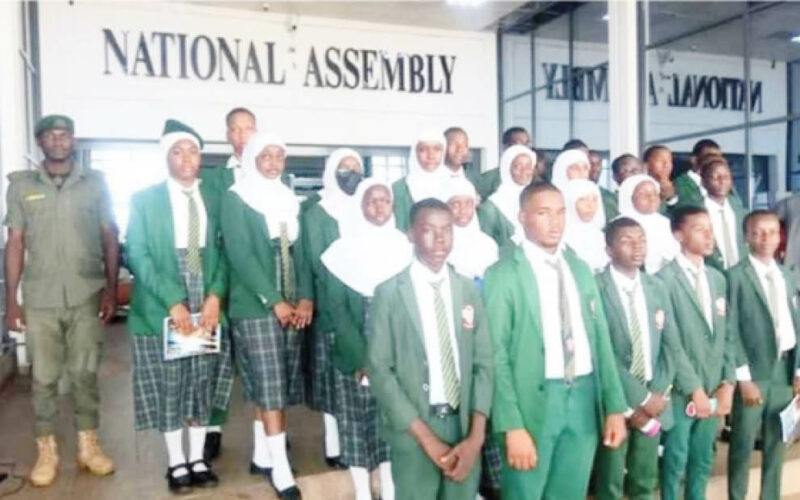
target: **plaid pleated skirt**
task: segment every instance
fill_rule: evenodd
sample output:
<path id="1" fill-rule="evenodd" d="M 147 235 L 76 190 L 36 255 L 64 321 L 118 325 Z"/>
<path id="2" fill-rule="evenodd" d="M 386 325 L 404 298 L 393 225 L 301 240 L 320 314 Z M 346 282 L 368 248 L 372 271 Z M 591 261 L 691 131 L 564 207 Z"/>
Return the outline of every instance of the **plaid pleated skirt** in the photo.
<path id="1" fill-rule="evenodd" d="M 482 450 L 482 477 L 481 482 L 492 489 L 500 489 L 500 485 L 502 466 L 503 462 L 501 448 L 494 436 L 493 437 L 488 432 Z"/>
<path id="2" fill-rule="evenodd" d="M 318 410 L 330 414 L 335 414 L 335 393 L 334 370 L 332 359 L 333 344 L 335 335 L 333 331 L 326 332 L 314 329 L 312 333 L 313 349 L 313 356 L 311 362 L 311 405 Z"/>

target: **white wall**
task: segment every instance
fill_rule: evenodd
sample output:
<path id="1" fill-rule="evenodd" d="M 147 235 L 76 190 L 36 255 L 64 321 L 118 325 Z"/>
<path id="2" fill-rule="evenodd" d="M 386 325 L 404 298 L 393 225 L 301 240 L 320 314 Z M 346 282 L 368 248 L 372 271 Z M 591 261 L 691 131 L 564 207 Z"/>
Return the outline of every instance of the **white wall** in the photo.
<path id="1" fill-rule="evenodd" d="M 9 2 L 0 2 L 0 166 L 2 193 L 5 193 L 5 176 L 12 171 L 27 168 L 27 162 L 25 158 L 26 148 L 24 75 L 20 49 L 22 45 L 22 29 L 21 6 L 19 2 L 11 1 Z M 4 197 L 0 207 L 4 207 Z"/>

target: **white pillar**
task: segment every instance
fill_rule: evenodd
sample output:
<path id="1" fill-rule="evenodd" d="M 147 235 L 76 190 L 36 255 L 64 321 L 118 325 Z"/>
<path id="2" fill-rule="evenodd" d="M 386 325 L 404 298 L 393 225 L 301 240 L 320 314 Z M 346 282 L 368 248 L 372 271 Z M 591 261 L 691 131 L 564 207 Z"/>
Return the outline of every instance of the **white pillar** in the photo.
<path id="1" fill-rule="evenodd" d="M 21 55 L 23 26 L 22 25 L 21 3 L 17 1 L 4 2 L 0 1 L 0 183 L 3 202 L 0 202 L 0 207 L 4 208 L 4 196 L 6 185 L 6 176 L 9 172 L 27 168 L 26 153 L 26 141 L 25 82 L 23 60 Z M 4 217 L 4 209 L 0 209 Z"/>
<path id="2" fill-rule="evenodd" d="M 608 0 L 609 61 L 608 74 L 610 155 L 612 159 L 624 153 L 639 154 L 639 130 L 638 125 L 639 115 L 637 43 L 637 6 L 635 0 Z"/>

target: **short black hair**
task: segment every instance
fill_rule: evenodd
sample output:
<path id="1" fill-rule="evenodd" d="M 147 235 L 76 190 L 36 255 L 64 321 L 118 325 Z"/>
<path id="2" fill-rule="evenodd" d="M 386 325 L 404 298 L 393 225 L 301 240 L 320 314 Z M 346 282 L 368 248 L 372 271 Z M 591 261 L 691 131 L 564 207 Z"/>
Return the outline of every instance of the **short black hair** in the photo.
<path id="1" fill-rule="evenodd" d="M 427 210 L 436 210 L 445 211 L 452 214 L 450 207 L 446 203 L 434 198 L 427 198 L 413 204 L 410 210 L 410 218 L 411 226 L 414 226 L 421 213 Z"/>
<path id="2" fill-rule="evenodd" d="M 746 233 L 750 222 L 756 219 L 764 217 L 773 217 L 780 222 L 780 218 L 776 212 L 772 210 L 762 209 L 756 209 L 746 215 L 743 221 L 742 225 L 744 233 Z"/>
<path id="3" fill-rule="evenodd" d="M 605 241 L 607 246 L 611 247 L 616 236 L 623 228 L 636 227 L 643 229 L 640 223 L 629 217 L 621 216 L 615 218 L 608 223 L 605 228 Z"/>
<path id="4" fill-rule="evenodd" d="M 638 158 L 632 154 L 626 153 L 621 155 L 614 159 L 611 165 L 611 168 L 614 175 L 617 176 L 623 164 L 627 162 L 632 160 L 634 161 L 638 161 Z"/>
<path id="5" fill-rule="evenodd" d="M 529 135 L 526 129 L 520 126 L 512 126 L 504 131 L 502 137 L 502 142 L 504 146 L 508 146 L 512 144 L 513 135 L 517 133 L 524 133 L 527 135 Z"/>
<path id="6" fill-rule="evenodd" d="M 451 126 L 444 131 L 444 135 L 446 139 L 449 139 L 449 136 L 454 133 L 461 133 L 468 137 L 468 135 L 466 131 L 461 127 L 457 126 Z"/>
<path id="7" fill-rule="evenodd" d="M 230 126 L 230 122 L 234 115 L 241 113 L 248 114 L 252 118 L 254 122 L 256 122 L 256 118 L 254 113 L 248 109 L 243 107 L 236 107 L 229 111 L 226 116 L 226 126 Z"/>
<path id="8" fill-rule="evenodd" d="M 528 199 L 541 192 L 550 191 L 560 192 L 560 190 L 553 184 L 547 181 L 541 180 L 536 180 L 523 189 L 519 197 L 519 204 L 521 208 Z"/>
<path id="9" fill-rule="evenodd" d="M 588 147 L 586 143 L 579 139 L 571 139 L 565 143 L 562 149 L 563 151 L 571 149 L 579 149 L 583 148 L 588 149 Z"/>
<path id="10" fill-rule="evenodd" d="M 730 170 L 731 170 L 730 166 L 727 161 L 723 156 L 719 155 L 705 155 L 701 157 L 702 160 L 699 165 L 700 169 L 700 174 L 701 178 L 705 179 L 717 165 L 723 165 Z"/>
<path id="11" fill-rule="evenodd" d="M 705 207 L 695 204 L 686 203 L 679 205 L 672 211 L 670 219 L 670 225 L 673 232 L 678 231 L 689 217 L 700 214 L 709 214 Z"/>
<path id="12" fill-rule="evenodd" d="M 709 138 L 705 138 L 696 142 L 692 150 L 692 155 L 696 157 L 702 153 L 704 149 L 710 148 L 721 149 L 718 143 L 713 140 Z"/>
<path id="13" fill-rule="evenodd" d="M 660 150 L 664 150 L 671 153 L 671 150 L 666 146 L 662 144 L 657 144 L 659 145 L 654 145 L 647 148 L 644 152 L 642 156 L 644 162 L 648 162 L 655 153 Z"/>

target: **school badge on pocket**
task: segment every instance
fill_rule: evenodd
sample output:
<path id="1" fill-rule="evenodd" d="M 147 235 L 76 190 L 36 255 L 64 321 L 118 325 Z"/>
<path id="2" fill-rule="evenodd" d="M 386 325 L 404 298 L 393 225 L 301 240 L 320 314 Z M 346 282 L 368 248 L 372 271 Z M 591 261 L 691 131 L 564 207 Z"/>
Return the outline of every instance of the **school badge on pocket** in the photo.
<path id="1" fill-rule="evenodd" d="M 663 310 L 660 309 L 655 312 L 654 320 L 656 329 L 659 330 L 663 330 L 665 323 L 665 314 Z"/>
<path id="2" fill-rule="evenodd" d="M 722 317 L 726 316 L 726 302 L 725 298 L 721 297 L 716 300 L 716 310 L 717 316 Z"/>
<path id="3" fill-rule="evenodd" d="M 470 330 L 474 328 L 474 309 L 472 305 L 466 305 L 461 309 L 462 328 Z"/>

